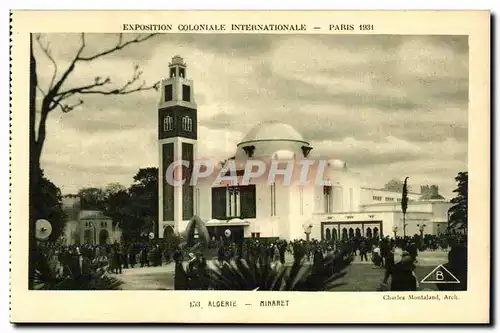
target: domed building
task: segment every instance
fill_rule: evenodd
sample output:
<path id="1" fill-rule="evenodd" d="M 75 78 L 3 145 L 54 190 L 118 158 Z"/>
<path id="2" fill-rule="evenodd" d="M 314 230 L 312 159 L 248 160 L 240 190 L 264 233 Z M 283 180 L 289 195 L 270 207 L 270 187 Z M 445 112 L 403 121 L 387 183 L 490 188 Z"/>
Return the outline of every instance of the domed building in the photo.
<path id="1" fill-rule="evenodd" d="M 309 143 L 305 140 L 301 134 L 290 125 L 278 122 L 264 122 L 251 129 L 241 142 L 237 144 L 237 150 L 235 156 L 236 159 L 254 158 L 262 158 L 271 157 L 278 152 L 282 155 L 286 151 L 294 154 L 295 157 L 300 156 L 306 157 L 312 148 Z"/>
<path id="2" fill-rule="evenodd" d="M 162 91 L 159 107 L 159 155 L 160 159 L 159 214 L 158 236 L 163 237 L 173 231 L 182 232 L 191 218 L 196 215 L 204 220 L 212 237 L 219 238 L 228 230 L 235 241 L 240 241 L 246 238 L 279 238 L 288 240 L 302 238 L 328 239 L 349 238 L 357 236 L 375 237 L 385 235 L 410 235 L 421 233 L 438 234 L 446 228 L 449 202 L 443 199 L 438 201 L 437 186 L 432 186 L 433 191 L 432 200 L 419 193 L 408 193 L 409 203 L 404 224 L 401 209 L 401 192 L 370 188 L 363 185 L 358 175 L 350 170 L 347 163 L 336 156 L 324 157 L 316 156 L 313 145 L 298 131 L 288 124 L 277 122 L 264 122 L 253 127 L 235 147 L 235 153 L 223 164 L 214 167 L 210 181 L 191 183 L 197 153 L 196 146 L 199 139 L 197 132 L 197 107 L 194 99 L 193 82 L 187 78 L 186 66 L 181 57 L 175 57 L 171 64 L 169 77 L 161 81 Z M 183 169 L 184 184 L 175 186 L 167 181 L 169 166 L 181 160 L 189 162 L 189 166 Z"/>
<path id="3" fill-rule="evenodd" d="M 62 201 L 63 209 L 67 217 L 62 238 L 64 245 L 94 244 L 99 244 L 99 245 L 116 243 L 121 241 L 122 232 L 118 225 L 114 225 L 112 219 L 104 214 L 102 211 L 94 210 L 82 209 L 81 197 L 77 195 L 70 194 L 63 196 Z"/>

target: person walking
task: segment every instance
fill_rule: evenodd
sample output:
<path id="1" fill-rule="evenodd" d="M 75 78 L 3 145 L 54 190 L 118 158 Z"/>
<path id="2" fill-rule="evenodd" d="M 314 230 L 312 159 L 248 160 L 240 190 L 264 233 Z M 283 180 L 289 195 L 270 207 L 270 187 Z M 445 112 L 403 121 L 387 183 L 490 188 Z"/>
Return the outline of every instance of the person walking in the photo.
<path id="1" fill-rule="evenodd" d="M 367 254 L 369 245 L 368 244 L 365 239 L 360 244 L 359 252 L 360 256 L 360 258 L 361 262 L 366 261 L 368 261 Z"/>
<path id="2" fill-rule="evenodd" d="M 418 281 L 416 276 L 414 272 L 415 267 L 413 258 L 408 252 L 404 252 L 402 255 L 401 261 L 390 266 L 386 267 L 386 271 L 382 283 L 383 286 L 387 286 L 388 279 L 391 278 L 390 291 L 416 291 L 418 287 Z"/>

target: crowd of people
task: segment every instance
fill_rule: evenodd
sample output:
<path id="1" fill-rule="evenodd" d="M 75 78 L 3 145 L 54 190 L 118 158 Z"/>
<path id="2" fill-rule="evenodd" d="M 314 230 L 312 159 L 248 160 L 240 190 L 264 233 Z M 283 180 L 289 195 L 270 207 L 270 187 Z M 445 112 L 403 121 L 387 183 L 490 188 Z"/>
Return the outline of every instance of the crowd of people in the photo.
<path id="1" fill-rule="evenodd" d="M 217 260 L 223 261 L 235 258 L 243 258 L 249 260 L 256 260 L 264 258 L 268 260 L 276 260 L 285 263 L 286 252 L 295 257 L 304 253 L 308 260 L 329 252 L 347 248 L 353 255 L 358 256 L 360 261 L 371 261 L 377 266 L 383 267 L 389 252 L 397 248 L 409 253 L 416 263 L 418 254 L 422 251 L 447 251 L 455 243 L 464 242 L 463 237 L 458 234 L 452 237 L 448 235 L 426 235 L 422 237 L 417 235 L 410 237 L 375 237 L 371 238 L 359 237 L 335 240 L 320 240 L 312 239 L 308 241 L 301 239 L 290 241 L 267 238 L 262 239 L 256 238 L 245 239 L 242 243 L 226 242 L 222 239 L 218 240 L 212 239 L 209 247 L 216 250 Z"/>
<path id="2" fill-rule="evenodd" d="M 409 237 L 381 237 L 367 238 L 361 237 L 332 241 L 313 239 L 309 241 L 298 239 L 291 241 L 276 239 L 246 239 L 239 244 L 222 240 L 212 240 L 210 247 L 218 252 L 216 258 L 219 262 L 229 261 L 233 259 L 244 259 L 251 262 L 259 262 L 274 261 L 285 265 L 287 252 L 291 257 L 306 258 L 307 261 L 311 261 L 313 266 L 321 263 L 327 253 L 343 251 L 354 257 L 359 257 L 359 261 L 370 261 L 375 266 L 384 269 L 384 273 L 379 290 L 406 291 L 414 291 L 418 289 L 418 282 L 415 272 L 419 251 L 448 251 L 448 265 L 453 265 L 450 269 L 455 274 L 461 277 L 461 281 L 466 281 L 466 271 L 467 267 L 466 256 L 466 240 L 463 234 L 456 234 L 415 236 Z M 197 271 L 201 266 L 206 267 L 206 257 L 200 253 L 189 253 L 188 260 L 188 271 Z M 466 288 L 466 283 L 461 283 L 459 288 Z M 182 261 L 182 256 L 178 256 L 176 262 Z"/>
<path id="3" fill-rule="evenodd" d="M 249 238 L 237 243 L 226 239 L 212 239 L 203 253 L 181 248 L 177 245 L 167 244 L 161 242 L 149 241 L 138 243 L 95 245 L 87 244 L 66 246 L 54 243 L 41 243 L 47 256 L 63 274 L 80 274 L 94 267 L 100 267 L 111 273 L 120 274 L 126 269 L 132 269 L 138 267 L 160 266 L 173 261 L 177 263 L 186 262 L 192 267 L 206 266 L 206 260 L 214 259 L 220 262 L 229 261 L 233 259 L 243 259 L 253 262 L 275 261 L 285 265 L 287 258 L 304 257 L 314 265 L 320 263 L 326 254 L 332 252 L 346 251 L 355 257 L 359 257 L 358 261 L 371 261 L 374 265 L 385 269 L 384 284 L 391 277 L 391 290 L 416 290 L 415 280 L 410 277 L 418 260 L 418 252 L 423 251 L 447 250 L 455 244 L 466 242 L 461 234 L 452 235 L 448 234 L 438 236 L 432 235 L 405 237 L 378 237 L 370 238 L 358 237 L 349 239 L 331 240 L 312 240 L 297 239 L 289 241 L 279 239 Z M 397 261 L 394 254 L 398 248 L 400 257 Z M 402 280 L 396 277 L 405 276 Z"/>
<path id="4" fill-rule="evenodd" d="M 64 245 L 56 243 L 49 243 L 45 242 L 39 244 L 42 251 L 49 260 L 64 275 L 70 274 L 75 275 L 81 274 L 92 268 L 105 268 L 107 272 L 117 274 L 122 274 L 123 269 L 142 267 L 160 266 L 164 263 L 171 261 L 171 253 L 158 245 L 153 243 L 134 243 L 126 245 L 122 245 L 117 243 L 113 244 L 97 245 L 88 244 L 76 245 Z"/>

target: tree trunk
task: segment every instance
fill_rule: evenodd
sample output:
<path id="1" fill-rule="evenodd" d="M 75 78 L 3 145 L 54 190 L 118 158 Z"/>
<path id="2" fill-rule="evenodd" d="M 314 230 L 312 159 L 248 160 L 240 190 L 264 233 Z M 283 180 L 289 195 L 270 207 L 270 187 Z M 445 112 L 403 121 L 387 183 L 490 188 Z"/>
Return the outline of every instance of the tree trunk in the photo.
<path id="1" fill-rule="evenodd" d="M 37 216 L 35 201 L 40 178 L 40 150 L 37 148 L 35 132 L 36 116 L 36 89 L 37 85 L 36 62 L 33 52 L 33 34 L 30 35 L 30 71 L 29 104 L 29 137 L 30 143 L 29 150 L 29 256 L 28 264 L 29 268 L 28 283 L 29 290 L 33 289 L 35 269 L 36 247 L 36 241 L 35 224 Z"/>
<path id="2" fill-rule="evenodd" d="M 405 215 L 407 214 L 403 213 L 403 236 L 405 239 L 406 235 L 406 224 Z"/>

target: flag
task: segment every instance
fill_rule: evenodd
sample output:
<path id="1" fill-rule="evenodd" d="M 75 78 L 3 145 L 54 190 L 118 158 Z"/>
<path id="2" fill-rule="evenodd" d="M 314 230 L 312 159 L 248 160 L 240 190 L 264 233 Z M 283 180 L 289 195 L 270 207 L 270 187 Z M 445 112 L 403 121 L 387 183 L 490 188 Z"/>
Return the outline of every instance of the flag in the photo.
<path id="1" fill-rule="evenodd" d="M 407 183 L 407 179 L 410 177 L 406 177 L 404 181 L 404 183 L 402 191 L 402 195 L 401 206 L 403 214 L 406 214 L 408 203 L 408 194 Z"/>

